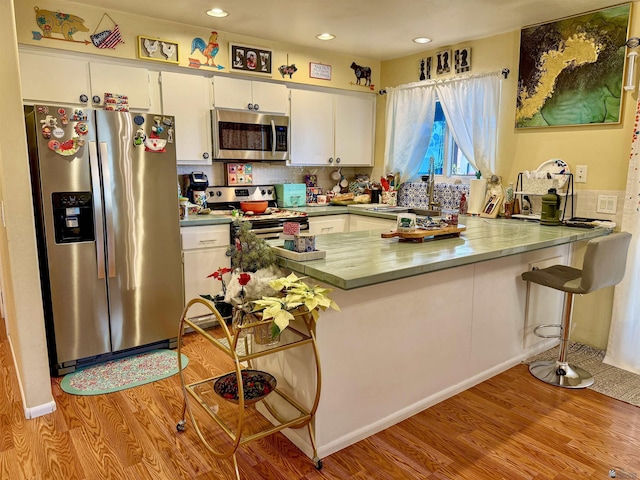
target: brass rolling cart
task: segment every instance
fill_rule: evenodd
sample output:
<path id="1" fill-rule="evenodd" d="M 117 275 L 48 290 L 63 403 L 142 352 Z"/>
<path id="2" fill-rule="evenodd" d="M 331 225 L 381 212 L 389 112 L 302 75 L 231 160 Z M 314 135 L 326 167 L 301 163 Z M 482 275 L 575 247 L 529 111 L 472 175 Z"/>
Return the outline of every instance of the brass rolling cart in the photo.
<path id="1" fill-rule="evenodd" d="M 183 392 L 183 402 L 182 417 L 176 427 L 179 432 L 185 431 L 187 412 L 200 440 L 216 458 L 232 457 L 236 478 L 240 480 L 239 470 L 236 455 L 238 447 L 254 440 L 262 438 L 287 428 L 307 428 L 313 452 L 313 462 L 319 471 L 322 467 L 322 460 L 318 458 L 312 421 L 318 406 L 321 388 L 321 371 L 315 335 L 315 322 L 308 312 L 294 313 L 295 320 L 283 331 L 277 344 L 265 345 L 256 343 L 253 332 L 257 329 L 267 327 L 270 322 L 258 321 L 230 329 L 212 303 L 202 298 L 194 298 L 185 306 L 180 321 L 178 339 L 178 355 L 179 369 Z M 242 381 L 237 382 L 237 400 L 224 398 L 214 391 L 215 381 L 234 372 L 236 380 L 242 378 L 242 372 L 253 368 L 253 364 L 264 357 L 305 345 L 310 345 L 315 366 L 316 384 L 315 395 L 308 396 L 306 402 L 310 407 L 303 406 L 290 388 L 277 386 L 263 398 L 246 400 Z M 189 383 L 185 379 L 181 357 L 182 342 L 186 327 L 190 327 L 191 331 L 201 335 L 209 342 L 231 358 L 235 368 L 229 372 Z M 191 306 L 197 303 L 203 304 L 216 316 L 224 334 L 226 344 L 189 320 L 187 314 Z M 190 399 L 194 400 L 213 422 L 217 435 L 203 431 L 195 414 Z M 227 445 L 215 446 L 211 444 L 224 439 Z"/>

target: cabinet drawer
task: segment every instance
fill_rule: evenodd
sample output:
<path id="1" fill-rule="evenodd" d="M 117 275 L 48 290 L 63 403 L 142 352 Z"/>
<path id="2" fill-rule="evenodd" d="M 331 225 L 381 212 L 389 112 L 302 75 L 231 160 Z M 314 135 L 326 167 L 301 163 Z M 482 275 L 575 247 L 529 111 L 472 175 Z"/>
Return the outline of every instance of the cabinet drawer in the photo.
<path id="1" fill-rule="evenodd" d="M 181 228 L 182 246 L 182 250 L 187 250 L 222 247 L 228 247 L 230 244 L 230 230 L 229 225 L 217 225 L 215 226 L 187 227 Z"/>

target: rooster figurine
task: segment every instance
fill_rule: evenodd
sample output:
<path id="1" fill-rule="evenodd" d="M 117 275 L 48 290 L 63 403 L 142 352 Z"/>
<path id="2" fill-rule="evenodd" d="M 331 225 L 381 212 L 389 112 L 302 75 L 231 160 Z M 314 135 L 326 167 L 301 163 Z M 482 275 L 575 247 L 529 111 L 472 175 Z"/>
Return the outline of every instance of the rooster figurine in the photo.
<path id="1" fill-rule="evenodd" d="M 204 65 L 213 67 L 218 69 L 222 69 L 225 67 L 215 64 L 215 57 L 219 50 L 219 45 L 217 41 L 218 34 L 216 31 L 212 31 L 207 44 L 202 38 L 197 37 L 192 40 L 192 46 L 191 55 L 198 49 L 207 60 Z M 194 66 L 197 68 L 202 65 L 201 62 L 196 59 L 190 58 L 190 66 Z"/>
<path id="2" fill-rule="evenodd" d="M 155 52 L 157 51 L 159 42 L 156 40 L 151 41 L 150 39 L 144 39 L 144 46 L 148 57 L 152 57 Z"/>

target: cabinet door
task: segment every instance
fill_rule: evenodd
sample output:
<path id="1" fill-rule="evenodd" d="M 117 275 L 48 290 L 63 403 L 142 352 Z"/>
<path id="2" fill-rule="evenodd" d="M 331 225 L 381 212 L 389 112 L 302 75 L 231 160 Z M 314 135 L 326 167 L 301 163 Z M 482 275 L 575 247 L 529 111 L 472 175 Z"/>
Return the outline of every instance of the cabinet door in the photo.
<path id="1" fill-rule="evenodd" d="M 222 290 L 220 281 L 206 277 L 221 267 L 230 267 L 230 258 L 226 254 L 230 240 L 230 225 L 213 225 L 205 226 L 181 227 L 181 235 L 183 254 L 183 270 L 185 290 L 185 304 L 193 298 L 208 294 L 214 296 Z M 205 307 L 200 305 L 194 305 L 189 311 L 188 315 L 190 318 L 202 315 L 207 315 L 211 312 Z"/>
<path id="2" fill-rule="evenodd" d="M 333 95 L 319 92 L 293 89 L 291 93 L 291 105 L 290 122 L 291 128 L 290 165 L 322 165 L 329 166 L 333 165 Z"/>
<path id="3" fill-rule="evenodd" d="M 385 219 L 358 215 L 349 215 L 349 231 L 352 232 L 370 230 L 393 230 L 396 226 L 396 220 Z"/>
<path id="4" fill-rule="evenodd" d="M 286 114 L 288 110 L 287 108 L 288 100 L 288 90 L 285 85 L 265 82 L 252 81 L 252 101 L 254 105 L 254 111 L 258 106 L 257 111 L 264 113 L 271 113 Z"/>
<path id="5" fill-rule="evenodd" d="M 162 114 L 175 116 L 175 130 L 177 163 L 192 165 L 211 165 L 211 126 L 209 90 L 209 79 L 201 76 L 168 72 L 161 73 Z"/>
<path id="6" fill-rule="evenodd" d="M 27 52 L 20 52 L 20 65 L 21 83 L 24 103 L 46 103 L 80 105 L 85 106 L 88 104 L 80 100 L 81 95 L 86 95 L 87 99 L 91 100 L 89 65 L 88 61 Z"/>
<path id="7" fill-rule="evenodd" d="M 335 233 L 343 233 L 348 231 L 348 215 L 327 215 L 329 216 L 311 217 L 308 219 L 309 223 L 309 233 L 315 235 Z"/>
<path id="8" fill-rule="evenodd" d="M 224 76 L 215 76 L 213 81 L 214 87 L 214 104 L 216 108 L 225 108 L 241 110 L 248 110 L 248 105 L 252 103 L 252 85 L 250 80 L 235 79 Z"/>
<path id="9" fill-rule="evenodd" d="M 100 99 L 100 103 L 91 103 L 95 106 L 102 106 L 104 101 L 104 93 L 110 93 L 127 95 L 130 109 L 147 110 L 151 107 L 149 76 L 147 69 L 141 68 L 104 63 L 90 62 L 92 98 L 97 95 Z"/>
<path id="10" fill-rule="evenodd" d="M 375 99 L 373 95 L 365 97 L 359 97 L 335 94 L 335 153 L 336 161 L 340 166 L 355 165 L 372 166 L 374 160 L 373 156 L 375 105 Z"/>

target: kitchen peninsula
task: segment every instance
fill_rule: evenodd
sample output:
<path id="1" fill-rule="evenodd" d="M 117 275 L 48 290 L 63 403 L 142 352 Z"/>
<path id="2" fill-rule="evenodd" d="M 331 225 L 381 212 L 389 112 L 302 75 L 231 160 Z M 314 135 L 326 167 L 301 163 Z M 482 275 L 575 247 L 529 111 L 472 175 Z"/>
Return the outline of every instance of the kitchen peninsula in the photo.
<path id="1" fill-rule="evenodd" d="M 282 266 L 336 288 L 331 295 L 342 311 L 326 310 L 318 319 L 316 334 L 322 367 L 322 394 L 315 420 L 315 431 L 318 455 L 322 458 L 377 432 L 509 368 L 530 356 L 551 346 L 555 340 L 542 340 L 532 335 L 534 325 L 560 317 L 563 296 L 558 292 L 543 292 L 532 287 L 530 313 L 525 322 L 526 284 L 520 278 L 521 273 L 533 267 L 569 262 L 573 243 L 609 233 L 603 228 L 585 229 L 540 226 L 536 223 L 465 216 L 462 222 L 467 228 L 460 237 L 415 243 L 380 238 L 381 230 L 325 235 L 316 237 L 317 248 L 327 251 L 325 259 L 302 262 L 282 259 Z M 301 356 L 291 358 L 282 356 L 263 368 L 278 369 L 291 388 L 311 399 L 315 382 L 314 369 Z M 285 431 L 286 435 L 308 455 L 313 455 L 305 429 Z"/>

